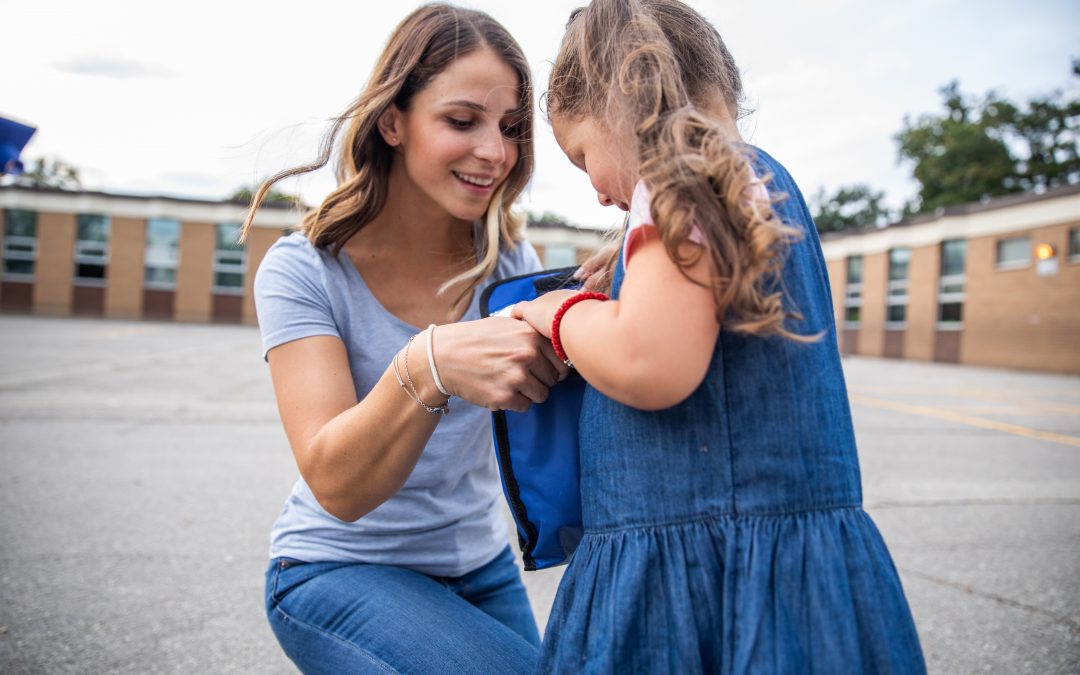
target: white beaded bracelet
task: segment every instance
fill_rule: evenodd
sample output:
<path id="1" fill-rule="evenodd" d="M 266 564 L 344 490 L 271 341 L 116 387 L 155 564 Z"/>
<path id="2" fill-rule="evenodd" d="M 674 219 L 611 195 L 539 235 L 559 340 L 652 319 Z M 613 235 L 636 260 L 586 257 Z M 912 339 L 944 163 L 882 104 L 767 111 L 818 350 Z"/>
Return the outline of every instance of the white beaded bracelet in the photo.
<path id="1" fill-rule="evenodd" d="M 426 342 L 427 352 L 427 356 L 432 377 L 435 384 L 440 393 L 447 397 L 451 396 L 450 392 L 446 389 L 442 383 L 437 370 L 433 354 L 433 337 L 435 328 L 435 324 L 430 324 L 427 329 Z"/>

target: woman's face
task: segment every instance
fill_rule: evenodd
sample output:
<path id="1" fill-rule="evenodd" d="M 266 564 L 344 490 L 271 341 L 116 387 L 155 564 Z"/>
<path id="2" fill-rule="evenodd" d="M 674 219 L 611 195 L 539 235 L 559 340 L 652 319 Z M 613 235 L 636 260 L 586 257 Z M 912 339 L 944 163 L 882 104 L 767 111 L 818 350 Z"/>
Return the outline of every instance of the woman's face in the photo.
<path id="1" fill-rule="evenodd" d="M 519 150 L 514 138 L 519 122 L 526 112 L 521 109 L 518 76 L 513 69 L 489 49 L 479 49 L 458 58 L 414 95 L 408 110 L 402 111 L 392 107 L 380 126 L 386 140 L 398 150 L 391 178 L 391 190 L 400 190 L 402 198 L 424 201 L 458 219 L 473 221 L 484 216 L 494 192 L 508 175 L 518 160 Z"/>

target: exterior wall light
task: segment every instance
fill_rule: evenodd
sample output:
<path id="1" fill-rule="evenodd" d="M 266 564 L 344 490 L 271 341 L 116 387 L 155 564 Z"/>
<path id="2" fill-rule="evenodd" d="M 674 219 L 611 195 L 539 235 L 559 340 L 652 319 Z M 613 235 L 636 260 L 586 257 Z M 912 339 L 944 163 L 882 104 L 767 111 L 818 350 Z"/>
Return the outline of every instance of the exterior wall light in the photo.
<path id="1" fill-rule="evenodd" d="M 1035 268 L 1037 276 L 1050 276 L 1058 274 L 1059 267 L 1054 246 L 1048 243 L 1041 243 L 1036 246 L 1035 251 L 1036 263 Z"/>

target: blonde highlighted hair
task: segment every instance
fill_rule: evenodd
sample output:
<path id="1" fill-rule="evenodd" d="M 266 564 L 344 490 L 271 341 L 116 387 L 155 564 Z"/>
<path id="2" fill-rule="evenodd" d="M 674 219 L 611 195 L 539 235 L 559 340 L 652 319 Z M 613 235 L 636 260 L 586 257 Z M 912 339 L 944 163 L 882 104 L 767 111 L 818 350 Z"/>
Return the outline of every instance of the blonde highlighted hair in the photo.
<path id="1" fill-rule="evenodd" d="M 778 277 L 789 245 L 800 233 L 779 220 L 761 186 L 770 177 L 756 178 L 749 148 L 726 136 L 722 122 L 709 112 L 723 105 L 732 121 L 741 116 L 742 84 L 735 63 L 716 30 L 703 16 L 677 0 L 594 0 L 586 7 L 573 11 L 550 76 L 546 102 L 549 118 L 594 119 L 612 131 L 637 139 L 638 173 L 652 193 L 651 214 L 669 257 L 685 271 L 704 255 L 709 256 L 713 273 L 711 286 L 720 322 L 730 330 L 753 335 L 778 335 L 801 341 L 812 339 L 792 333 L 784 326 L 785 318 L 798 316 L 786 311 Z M 679 253 L 680 245 L 688 240 L 697 225 L 707 241 L 687 257 Z"/>
<path id="2" fill-rule="evenodd" d="M 240 238 L 245 239 L 260 205 L 276 182 L 323 168 L 337 150 L 336 187 L 316 209 L 305 214 L 298 228 L 316 247 L 326 247 L 337 255 L 346 242 L 380 212 L 386 203 L 393 151 L 378 131 L 379 117 L 392 105 L 408 111 L 412 98 L 456 59 L 482 48 L 490 49 L 518 74 L 520 114 L 509 134 L 519 146 L 518 160 L 492 197 L 483 224 L 484 235 L 475 241 L 476 265 L 442 285 L 440 293 L 462 282 L 465 287 L 455 300 L 455 306 L 468 299 L 479 284 L 494 271 L 501 246 L 512 249 L 522 238 L 524 219 L 510 209 L 531 178 L 533 169 L 532 128 L 532 90 L 529 66 L 519 45 L 502 25 L 485 13 L 435 2 L 416 9 L 397 26 L 384 49 L 364 90 L 334 122 L 324 139 L 319 157 L 312 163 L 280 172 L 267 179 L 254 195 Z"/>

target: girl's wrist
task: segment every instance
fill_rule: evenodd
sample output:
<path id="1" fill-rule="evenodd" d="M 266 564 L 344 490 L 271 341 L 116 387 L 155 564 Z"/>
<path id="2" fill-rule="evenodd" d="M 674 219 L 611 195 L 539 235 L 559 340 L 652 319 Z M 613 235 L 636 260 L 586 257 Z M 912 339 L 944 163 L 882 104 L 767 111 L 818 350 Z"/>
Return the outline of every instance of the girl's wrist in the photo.
<path id="1" fill-rule="evenodd" d="M 566 314 L 575 306 L 582 302 L 591 300 L 606 301 L 610 299 L 606 294 L 595 292 L 580 292 L 566 299 L 555 312 L 550 325 L 550 339 L 556 355 L 561 360 L 568 366 L 573 366 L 563 347 L 561 337 L 561 326 Z"/>

